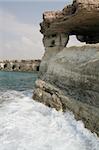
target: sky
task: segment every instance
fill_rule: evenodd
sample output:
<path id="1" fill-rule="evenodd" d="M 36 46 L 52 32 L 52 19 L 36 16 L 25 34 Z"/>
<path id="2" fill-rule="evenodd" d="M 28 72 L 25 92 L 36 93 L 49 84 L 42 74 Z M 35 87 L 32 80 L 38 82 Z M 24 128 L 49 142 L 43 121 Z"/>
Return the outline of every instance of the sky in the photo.
<path id="1" fill-rule="evenodd" d="M 44 11 L 53 10 L 59 10 L 63 9 L 66 4 L 71 4 L 72 2 L 72 0 L 37 0 L 15 0 L 11 1 L 7 0 L 0 0 L 0 60 L 11 59 L 41 59 L 44 53 L 44 48 L 42 42 L 42 34 L 38 31 L 40 30 L 39 23 L 42 22 L 42 14 Z M 74 37 L 72 37 L 68 45 L 70 46 L 80 44 Z"/>

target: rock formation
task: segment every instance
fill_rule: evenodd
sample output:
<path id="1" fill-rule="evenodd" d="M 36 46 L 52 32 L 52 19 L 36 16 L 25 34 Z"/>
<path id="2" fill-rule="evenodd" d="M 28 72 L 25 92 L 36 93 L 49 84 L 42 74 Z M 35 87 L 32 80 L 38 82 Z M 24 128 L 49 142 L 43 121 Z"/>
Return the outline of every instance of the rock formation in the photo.
<path id="1" fill-rule="evenodd" d="M 16 60 L 12 60 L 8 61 L 10 60 L 6 60 L 4 61 L 0 61 L 0 70 L 7 71 L 21 71 L 28 72 L 35 71 L 39 71 L 40 62 L 42 61 L 38 60 L 19 60 L 21 61 Z"/>
<path id="2" fill-rule="evenodd" d="M 80 42 L 92 43 L 90 44 L 99 42 L 99 1 L 97 0 L 74 0 L 72 5 L 66 6 L 62 11 L 50 12 L 45 12 L 43 15 L 43 21 L 41 24 L 41 31 L 44 35 L 44 37 L 48 37 L 49 38 L 50 36 L 64 34 L 67 36 L 68 35 L 76 35 L 78 40 L 82 41 Z"/>
<path id="3" fill-rule="evenodd" d="M 45 12 L 43 15 L 43 23 L 41 23 L 41 32 L 44 36 L 43 41 L 45 48 L 45 53 L 43 57 L 42 61 L 40 65 L 39 80 L 36 81 L 36 87 L 34 92 L 33 99 L 43 103 L 50 107 L 56 108 L 57 110 L 61 110 L 65 111 L 68 110 L 72 111 L 75 115 L 76 119 L 82 120 L 87 128 L 94 132 L 99 136 L 99 46 L 98 41 L 99 43 L 99 2 L 96 0 L 74 0 L 72 5 L 66 6 L 62 11 L 54 12 Z M 88 44 L 84 46 L 80 47 L 74 47 L 66 48 L 70 35 L 76 35 L 77 39 Z"/>

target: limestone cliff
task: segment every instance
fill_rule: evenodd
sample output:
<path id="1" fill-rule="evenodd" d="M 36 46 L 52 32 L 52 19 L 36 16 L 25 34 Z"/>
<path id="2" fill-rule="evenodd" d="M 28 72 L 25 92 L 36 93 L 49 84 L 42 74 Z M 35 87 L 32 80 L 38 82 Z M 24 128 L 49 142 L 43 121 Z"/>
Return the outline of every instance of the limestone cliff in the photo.
<path id="1" fill-rule="evenodd" d="M 40 62 L 42 61 L 38 60 L 19 60 L 21 61 L 17 60 L 7 60 L 3 61 L 0 61 L 0 70 L 5 71 L 21 71 L 28 72 L 35 71 L 39 71 Z"/>
<path id="2" fill-rule="evenodd" d="M 98 45 L 99 37 L 99 2 L 96 0 L 87 0 L 89 1 L 81 0 L 74 0 L 73 4 L 65 7 L 62 11 L 56 12 L 45 12 L 43 16 L 43 23 L 41 23 L 41 31 L 44 36 L 43 41 L 45 48 L 45 52 L 40 66 L 39 79 L 36 83 L 36 86 L 33 97 L 34 99 L 47 105 L 47 106 L 56 108 L 57 110 L 61 110 L 65 111 L 68 110 L 72 111 L 77 119 L 81 119 L 85 124 L 85 126 L 93 132 L 95 132 L 99 137 L 99 66 L 99 43 Z M 80 47 L 74 47 L 66 48 L 70 35 L 76 35 L 79 41 L 86 42 L 91 44 Z"/>

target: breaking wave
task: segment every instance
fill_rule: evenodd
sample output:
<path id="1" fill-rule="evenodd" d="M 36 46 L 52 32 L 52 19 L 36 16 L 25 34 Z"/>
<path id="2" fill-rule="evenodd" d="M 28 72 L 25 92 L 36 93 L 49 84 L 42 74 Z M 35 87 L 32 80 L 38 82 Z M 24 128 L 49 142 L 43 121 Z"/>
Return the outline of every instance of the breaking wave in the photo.
<path id="1" fill-rule="evenodd" d="M 34 101 L 32 99 L 32 91 L 27 91 L 21 92 L 23 91 L 6 90 L 8 91 L 1 91 L 0 94 L 0 150 L 98 150 L 99 148 L 99 139 L 96 135 L 91 133 L 90 131 L 86 129 L 81 121 L 77 121 L 74 119 L 74 115 L 70 112 L 62 113 L 64 112 L 58 112 L 54 109 L 49 108 L 42 104 Z"/>

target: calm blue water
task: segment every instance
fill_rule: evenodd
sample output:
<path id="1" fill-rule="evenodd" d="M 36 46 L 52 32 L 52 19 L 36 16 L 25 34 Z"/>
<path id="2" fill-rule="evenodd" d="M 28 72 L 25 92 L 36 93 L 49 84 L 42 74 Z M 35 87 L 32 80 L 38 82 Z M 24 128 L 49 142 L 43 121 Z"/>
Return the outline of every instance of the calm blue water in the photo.
<path id="1" fill-rule="evenodd" d="M 32 73 L 16 72 L 1 72 L 0 70 L 0 90 L 10 90 L 23 91 L 33 89 L 35 83 L 35 79 L 36 80 L 38 75 L 37 74 L 36 72 Z"/>
<path id="2" fill-rule="evenodd" d="M 84 127 L 84 124 L 80 121 L 76 121 L 73 114 L 70 112 L 62 113 L 64 112 L 58 112 L 54 109 L 49 108 L 42 104 L 34 101 L 32 98 L 34 85 L 38 75 L 35 73 L 30 73 L 10 72 L 0 72 L 0 150 L 99 150 L 99 138 Z"/>

